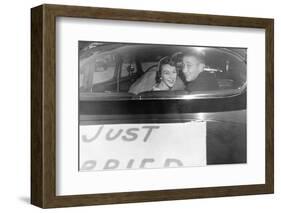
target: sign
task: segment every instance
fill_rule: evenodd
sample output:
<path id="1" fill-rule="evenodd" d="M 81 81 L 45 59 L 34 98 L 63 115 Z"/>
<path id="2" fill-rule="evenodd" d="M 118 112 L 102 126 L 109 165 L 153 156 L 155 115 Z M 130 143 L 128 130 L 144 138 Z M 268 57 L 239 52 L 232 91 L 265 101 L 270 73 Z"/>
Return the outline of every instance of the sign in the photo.
<path id="1" fill-rule="evenodd" d="M 80 171 L 96 171 L 100 170 L 133 169 L 164 168 L 175 167 L 206 166 L 206 122 L 198 121 L 184 123 L 146 124 L 127 124 L 93 125 L 80 126 L 79 163 Z"/>

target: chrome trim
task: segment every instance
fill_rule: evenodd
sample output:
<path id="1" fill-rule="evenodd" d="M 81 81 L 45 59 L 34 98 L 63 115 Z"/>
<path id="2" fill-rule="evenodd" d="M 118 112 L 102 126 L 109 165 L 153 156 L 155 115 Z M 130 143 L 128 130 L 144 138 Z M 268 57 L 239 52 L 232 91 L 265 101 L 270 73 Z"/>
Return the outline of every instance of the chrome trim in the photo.
<path id="1" fill-rule="evenodd" d="M 216 91 L 208 91 L 192 92 L 189 94 L 182 94 L 176 95 L 176 94 L 159 97 L 155 96 L 156 97 L 146 97 L 141 93 L 137 95 L 131 95 L 127 93 L 122 94 L 118 93 L 117 94 L 111 93 L 113 94 L 99 93 L 80 93 L 80 101 L 122 101 L 127 100 L 125 101 L 132 100 L 184 100 L 205 99 L 209 99 L 228 98 L 235 97 L 240 95 L 245 91 L 247 86 L 247 82 L 245 82 L 242 86 L 236 89 Z M 159 94 L 163 91 L 158 91 Z M 112 96 L 116 96 L 117 97 L 112 97 Z M 168 91 L 164 91 L 162 92 L 166 92 Z"/>
<path id="2" fill-rule="evenodd" d="M 218 112 L 208 112 L 192 113 L 170 114 L 154 114 L 148 118 L 148 116 L 143 114 L 137 115 L 80 115 L 80 121 L 82 125 L 87 124 L 85 125 L 92 124 L 97 124 L 97 122 L 112 123 L 120 124 L 121 123 L 129 123 L 156 122 L 165 121 L 164 123 L 182 122 L 197 121 L 221 122 L 226 122 L 236 124 L 247 124 L 247 110 L 245 109 L 243 110 L 232 111 Z"/>

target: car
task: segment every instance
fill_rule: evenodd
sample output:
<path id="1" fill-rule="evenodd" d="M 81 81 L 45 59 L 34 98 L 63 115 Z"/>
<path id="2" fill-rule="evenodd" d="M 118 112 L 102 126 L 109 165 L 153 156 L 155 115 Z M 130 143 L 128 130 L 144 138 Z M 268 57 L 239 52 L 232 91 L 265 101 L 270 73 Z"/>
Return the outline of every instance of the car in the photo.
<path id="1" fill-rule="evenodd" d="M 243 48 L 219 47 L 212 47 L 173 45 L 116 43 L 83 42 L 79 45 L 84 47 L 79 50 L 79 105 L 80 125 L 99 124 L 136 123 L 178 123 L 196 121 L 205 121 L 207 125 L 207 165 L 223 164 L 247 163 L 247 144 L 246 123 L 247 112 L 246 108 L 247 90 L 247 49 Z M 219 87 L 213 90 L 189 91 L 185 89 L 175 90 L 153 91 L 149 88 L 139 92 L 132 92 L 132 87 L 145 76 L 151 73 L 150 80 L 154 82 L 160 59 L 166 56 L 181 55 L 190 50 L 201 52 L 205 58 L 205 66 L 204 71 L 213 76 Z M 177 60 L 177 72 L 180 73 L 181 61 Z"/>

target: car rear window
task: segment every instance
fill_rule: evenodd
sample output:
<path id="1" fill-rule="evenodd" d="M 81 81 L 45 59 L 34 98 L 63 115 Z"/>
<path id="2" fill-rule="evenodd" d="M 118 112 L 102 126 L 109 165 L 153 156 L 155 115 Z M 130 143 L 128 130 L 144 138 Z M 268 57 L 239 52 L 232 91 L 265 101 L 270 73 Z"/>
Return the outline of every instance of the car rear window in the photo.
<path id="1" fill-rule="evenodd" d="M 84 48 L 79 47 L 79 78 L 80 98 L 87 97 L 93 97 L 92 100 L 130 99 L 137 99 L 182 98 L 201 98 L 220 97 L 238 95 L 246 89 L 247 75 L 247 48 L 218 47 L 203 47 L 189 46 L 167 45 L 141 44 L 97 43 L 100 45 L 89 45 L 82 44 Z M 198 70 L 199 74 L 193 74 L 197 72 Z"/>

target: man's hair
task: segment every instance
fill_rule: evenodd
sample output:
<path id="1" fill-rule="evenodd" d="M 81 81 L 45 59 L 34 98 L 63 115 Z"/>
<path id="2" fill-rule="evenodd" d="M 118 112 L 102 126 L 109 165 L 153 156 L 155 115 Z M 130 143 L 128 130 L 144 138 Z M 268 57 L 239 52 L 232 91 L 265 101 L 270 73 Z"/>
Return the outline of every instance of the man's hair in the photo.
<path id="1" fill-rule="evenodd" d="M 194 57 L 199 61 L 201 62 L 199 63 L 205 63 L 205 52 L 203 51 L 198 50 L 194 49 L 191 49 L 187 51 L 182 53 L 182 60 L 185 57 Z"/>

